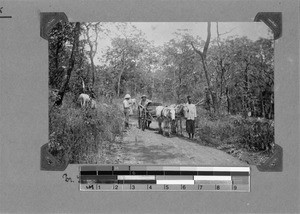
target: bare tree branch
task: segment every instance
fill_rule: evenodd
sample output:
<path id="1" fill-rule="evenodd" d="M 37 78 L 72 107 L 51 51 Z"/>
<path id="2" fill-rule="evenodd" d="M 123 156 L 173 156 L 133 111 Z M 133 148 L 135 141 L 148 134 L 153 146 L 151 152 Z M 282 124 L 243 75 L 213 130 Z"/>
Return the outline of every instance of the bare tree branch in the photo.
<path id="1" fill-rule="evenodd" d="M 203 57 L 203 54 L 200 50 L 196 49 L 192 42 L 191 41 L 191 45 L 194 51 L 202 57 Z"/>
<path id="2" fill-rule="evenodd" d="M 219 34 L 220 36 L 225 35 L 229 33 L 230 33 L 238 27 L 235 27 L 230 30 L 223 33 Z"/>
<path id="3" fill-rule="evenodd" d="M 191 41 L 191 43 L 192 47 L 195 52 L 201 56 L 201 58 L 205 59 L 206 57 L 209 45 L 211 36 L 211 24 L 212 23 L 208 22 L 207 29 L 207 37 L 203 50 L 203 52 L 202 52 L 195 47 Z"/>

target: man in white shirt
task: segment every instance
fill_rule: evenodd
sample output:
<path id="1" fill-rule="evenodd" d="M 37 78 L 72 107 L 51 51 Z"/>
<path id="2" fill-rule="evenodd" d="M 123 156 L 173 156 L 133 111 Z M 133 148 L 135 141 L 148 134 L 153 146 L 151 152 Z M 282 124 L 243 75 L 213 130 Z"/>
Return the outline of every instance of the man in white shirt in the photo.
<path id="1" fill-rule="evenodd" d="M 124 98 L 123 104 L 125 119 L 125 128 L 128 128 L 129 126 L 129 116 L 131 104 L 130 101 L 131 96 L 128 94 L 126 94 Z"/>
<path id="2" fill-rule="evenodd" d="M 192 102 L 191 96 L 187 96 L 187 99 L 188 101 L 186 105 L 187 109 L 186 114 L 186 130 L 189 136 L 189 139 L 193 139 L 194 138 L 195 128 L 195 117 L 197 117 L 196 108 L 196 107 Z"/>

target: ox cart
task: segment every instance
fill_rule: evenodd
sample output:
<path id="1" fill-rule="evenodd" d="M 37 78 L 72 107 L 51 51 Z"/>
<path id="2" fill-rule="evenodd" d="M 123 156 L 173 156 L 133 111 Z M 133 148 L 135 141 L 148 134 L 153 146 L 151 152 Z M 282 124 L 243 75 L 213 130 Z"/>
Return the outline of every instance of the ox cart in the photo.
<path id="1" fill-rule="evenodd" d="M 155 120 L 156 116 L 156 108 L 157 106 L 161 106 L 163 104 L 159 103 L 151 102 L 151 104 L 150 102 L 146 108 L 140 107 L 142 109 L 138 111 L 139 115 L 138 114 L 139 118 L 138 117 L 139 128 L 140 128 L 144 131 L 147 127 L 149 130 L 150 123 Z"/>

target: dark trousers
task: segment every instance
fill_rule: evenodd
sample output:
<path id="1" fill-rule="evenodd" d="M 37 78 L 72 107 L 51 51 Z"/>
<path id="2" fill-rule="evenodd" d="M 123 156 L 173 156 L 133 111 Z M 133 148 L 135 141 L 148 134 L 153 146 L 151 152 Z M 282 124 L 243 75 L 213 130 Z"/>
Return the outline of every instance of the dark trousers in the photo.
<path id="1" fill-rule="evenodd" d="M 129 108 L 125 108 L 127 109 L 124 109 L 125 123 L 125 127 L 128 127 L 129 125 Z"/>
<path id="2" fill-rule="evenodd" d="M 194 134 L 195 132 L 195 120 L 186 120 L 186 130 L 188 134 Z"/>

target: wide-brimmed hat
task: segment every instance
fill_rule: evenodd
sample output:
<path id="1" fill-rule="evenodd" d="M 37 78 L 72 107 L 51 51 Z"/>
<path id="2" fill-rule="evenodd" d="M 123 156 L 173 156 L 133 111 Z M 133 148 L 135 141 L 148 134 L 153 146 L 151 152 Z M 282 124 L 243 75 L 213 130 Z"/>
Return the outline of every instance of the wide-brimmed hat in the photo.
<path id="1" fill-rule="evenodd" d="M 124 98 L 125 99 L 129 98 L 130 100 L 131 96 L 128 94 L 126 94 Z"/>
<path id="2" fill-rule="evenodd" d="M 141 96 L 141 98 L 145 97 L 146 99 L 147 96 L 145 94 Z"/>

